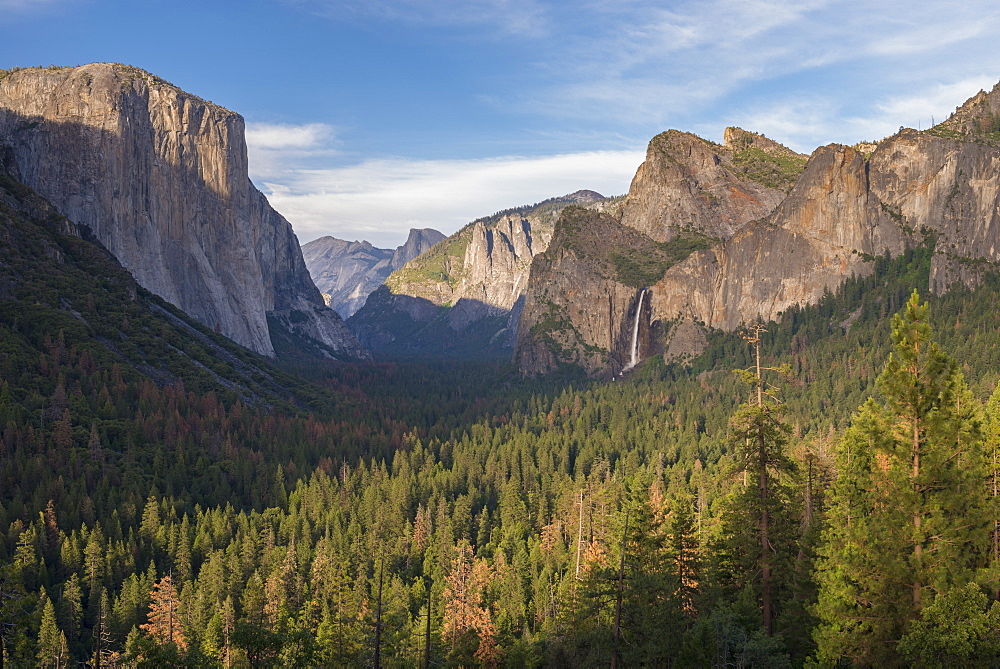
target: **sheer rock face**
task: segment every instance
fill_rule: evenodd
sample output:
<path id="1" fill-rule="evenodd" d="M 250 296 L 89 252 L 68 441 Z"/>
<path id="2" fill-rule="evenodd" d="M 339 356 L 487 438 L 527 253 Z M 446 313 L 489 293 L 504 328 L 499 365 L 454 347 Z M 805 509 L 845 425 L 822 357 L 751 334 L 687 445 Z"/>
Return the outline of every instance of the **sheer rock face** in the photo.
<path id="1" fill-rule="evenodd" d="M 973 286 L 979 281 L 978 272 L 984 262 L 1000 262 L 1000 148 L 991 142 L 943 137 L 907 130 L 881 145 L 870 157 L 871 191 L 885 204 L 885 208 L 912 230 L 931 229 L 938 233 L 937 252 L 932 261 L 930 289 L 940 294 L 957 281 Z M 963 123 L 972 123 L 968 116 L 956 114 Z M 987 105 L 998 92 L 996 88 L 992 96 L 983 101 Z M 982 99 L 980 94 L 966 105 Z"/>
<path id="2" fill-rule="evenodd" d="M 791 170 L 797 158 L 758 135 L 751 135 L 749 148 L 736 150 L 727 164 L 725 146 L 746 146 L 746 137 L 727 130 L 726 145 L 720 148 L 682 133 L 668 132 L 655 139 L 623 208 L 623 223 L 661 242 L 688 226 L 722 238 L 713 248 L 695 252 L 669 269 L 649 290 L 649 345 L 641 347 L 644 357 L 663 349 L 668 356 L 695 354 L 704 341 L 697 328 L 705 326 L 729 330 L 755 318 L 776 319 L 792 305 L 815 302 L 852 275 L 870 274 L 874 254 L 895 255 L 922 241 L 925 230 L 938 236 L 928 289 L 941 293 L 956 282 L 976 285 L 984 268 L 1000 264 L 1000 84 L 989 93 L 980 93 L 959 108 L 949 120 L 928 131 L 905 130 L 863 150 L 833 144 L 816 150 L 800 175 Z M 582 261 L 577 256 L 560 276 L 533 273 L 522 327 L 537 327 L 533 292 L 552 302 L 556 311 L 570 315 L 586 309 L 607 310 L 595 289 L 622 315 L 608 314 L 609 323 L 624 323 L 631 307 L 602 276 L 587 280 L 573 264 Z M 605 366 L 582 364 L 593 374 L 614 373 L 620 343 L 609 346 L 594 340 L 544 342 L 520 333 L 516 359 L 523 373 L 547 372 L 559 361 L 580 361 L 603 348 Z M 745 194 L 731 179 L 739 171 L 780 185 L 780 177 L 794 178 L 794 186 L 761 217 L 763 197 L 720 198 L 723 187 Z M 779 168 L 769 173 L 746 161 L 770 155 Z M 749 202 L 741 219 L 737 201 Z M 542 282 L 566 286 L 561 294 Z"/>
<path id="3" fill-rule="evenodd" d="M 728 127 L 722 146 L 690 134 L 670 130 L 654 138 L 619 211 L 601 215 L 566 209 L 575 221 L 558 220 L 556 239 L 532 269 L 517 337 L 515 361 L 523 374 L 550 372 L 562 363 L 577 364 L 596 377 L 618 374 L 629 362 L 640 285 L 621 276 L 622 252 L 634 258 L 654 258 L 663 244 L 694 232 L 724 241 L 775 209 L 804 165 L 806 158 L 759 134 Z M 685 356 L 704 338 L 689 327 L 679 328 L 655 315 L 655 288 L 644 302 L 640 315 L 639 347 L 643 357 L 668 349 Z M 707 274 L 691 277 L 694 285 L 711 280 L 710 267 Z"/>
<path id="4" fill-rule="evenodd" d="M 574 207 L 565 210 L 556 224 L 555 234 L 549 248 L 533 263 L 516 342 L 515 361 L 522 372 L 533 374 L 551 372 L 567 362 L 578 366 L 595 376 L 608 376 L 620 372 L 629 361 L 636 311 L 639 305 L 640 289 L 624 282 L 617 271 L 612 254 L 621 249 L 647 249 L 655 243 L 644 234 L 622 225 L 610 214 Z M 639 331 L 641 351 L 649 352 L 648 300 L 644 300 L 642 326 Z"/>
<path id="5" fill-rule="evenodd" d="M 86 225 L 143 286 L 241 344 L 264 355 L 274 356 L 266 314 L 287 318 L 298 329 L 334 350 L 356 356 L 366 355 L 335 313 L 326 308 L 304 265 L 297 241 L 289 223 L 273 209 L 248 178 L 243 119 L 237 114 L 189 94 L 139 69 L 101 62 L 76 68 L 18 70 L 0 79 L 0 141 L 10 145 L 23 180 L 48 199 L 73 222 Z"/>
<path id="6" fill-rule="evenodd" d="M 905 130 L 879 144 L 867 161 L 855 150 L 841 145 L 818 148 L 794 190 L 771 216 L 744 229 L 732 239 L 708 251 L 699 252 L 669 271 L 653 290 L 654 318 L 669 319 L 681 316 L 726 330 L 757 317 L 776 319 L 789 305 L 816 302 L 827 289 L 834 289 L 852 274 L 865 275 L 872 267 L 863 257 L 888 252 L 894 256 L 921 239 L 920 230 L 934 231 L 938 237 L 928 289 L 941 293 L 957 281 L 973 286 L 984 263 L 1000 262 L 1000 150 L 988 143 Z"/>
<path id="7" fill-rule="evenodd" d="M 371 308 L 362 308 L 352 318 L 349 325 L 362 342 L 373 348 L 393 348 L 402 345 L 409 353 L 422 354 L 449 340 L 456 347 L 461 347 L 464 332 L 487 318 L 498 320 L 489 326 L 497 329 L 491 336 L 490 348 L 510 348 L 520 311 L 519 302 L 524 290 L 533 256 L 547 245 L 551 231 L 534 234 L 530 218 L 510 213 L 489 227 L 483 220 L 474 222 L 449 239 L 455 243 L 451 248 L 452 253 L 436 260 L 444 268 L 440 274 L 426 272 L 420 257 L 389 280 L 390 290 L 373 292 L 370 297 Z M 393 332 L 394 314 L 405 315 L 414 323 L 428 324 L 435 320 L 437 336 L 406 343 L 407 333 Z M 463 244 L 465 253 L 457 254 Z"/>
<path id="8" fill-rule="evenodd" d="M 347 241 L 328 236 L 314 240 L 302 246 L 304 262 L 317 287 L 323 294 L 329 306 L 334 309 L 345 319 L 357 312 L 364 304 L 369 294 L 382 285 L 391 273 L 428 250 L 446 237 L 434 229 L 411 229 L 406 242 L 394 250 L 377 248 L 367 241 Z"/>
<path id="9" fill-rule="evenodd" d="M 672 130 L 658 135 L 649 144 L 646 158 L 634 177 L 623 210 L 622 223 L 636 229 L 661 242 L 671 239 L 683 228 L 695 229 L 720 239 L 727 239 L 749 222 L 768 215 L 785 198 L 784 181 L 777 173 L 764 180 L 761 174 L 747 172 L 754 159 L 778 157 L 790 162 L 804 161 L 804 157 L 763 136 L 736 128 L 727 128 L 723 145 L 714 144 L 691 134 Z"/>
<path id="10" fill-rule="evenodd" d="M 770 321 L 792 305 L 816 301 L 826 289 L 833 289 L 853 274 L 863 275 L 871 269 L 863 254 L 897 253 L 904 249 L 906 233 L 868 190 L 866 162 L 860 153 L 848 147 L 830 146 L 817 149 L 789 197 L 767 218 L 744 228 L 729 240 L 708 250 L 694 253 L 687 260 L 668 270 L 652 291 L 653 319 L 670 320 L 680 317 L 725 330 L 735 329 L 739 324 L 759 317 Z"/>
<path id="11" fill-rule="evenodd" d="M 494 227 L 488 228 L 483 221 L 478 221 L 473 225 L 470 241 L 463 260 L 464 276 L 456 287 L 451 302 L 456 297 L 475 300 L 499 310 L 510 311 L 524 292 L 531 262 L 535 255 L 546 248 L 551 237 L 550 229 L 533 236 L 531 223 L 526 217 L 506 215 Z"/>

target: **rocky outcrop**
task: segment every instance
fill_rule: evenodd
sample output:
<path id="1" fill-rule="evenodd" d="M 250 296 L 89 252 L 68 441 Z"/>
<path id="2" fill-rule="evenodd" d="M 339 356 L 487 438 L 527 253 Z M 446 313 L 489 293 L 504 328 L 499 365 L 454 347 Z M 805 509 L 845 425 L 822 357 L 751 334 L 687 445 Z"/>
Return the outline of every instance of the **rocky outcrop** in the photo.
<path id="1" fill-rule="evenodd" d="M 931 269 L 930 289 L 941 294 L 957 281 L 970 285 L 977 284 L 982 270 L 1000 260 L 1000 139 L 990 136 L 936 134 L 906 130 L 881 144 L 871 156 L 869 163 L 871 193 L 882 203 L 885 211 L 907 229 L 916 232 L 926 229 L 933 230 L 938 238 Z M 984 102 L 979 95 L 970 102 L 990 114 L 990 104 L 1000 97 L 1000 91 L 995 89 Z M 959 116 L 961 125 L 975 123 L 967 113 Z"/>
<path id="2" fill-rule="evenodd" d="M 695 354 L 704 343 L 704 327 L 731 330 L 752 319 L 777 320 L 790 306 L 814 302 L 851 276 L 869 274 L 876 254 L 896 254 L 932 235 L 936 240 L 929 289 L 941 293 L 957 282 L 975 286 L 984 270 L 1000 266 L 1000 88 L 973 97 L 947 121 L 924 133 L 909 129 L 862 149 L 833 145 L 816 149 L 801 174 L 791 169 L 800 157 L 760 136 L 730 129 L 721 148 L 681 133 L 666 133 L 656 138 L 624 204 L 623 222 L 659 241 L 675 238 L 685 230 L 701 229 L 723 239 L 717 245 L 694 252 L 649 284 L 648 344 L 641 347 L 645 355 L 662 350 L 669 356 L 681 358 Z M 539 329 L 535 294 L 550 300 L 546 312 L 564 316 L 561 329 L 585 332 L 571 316 L 593 304 L 603 313 L 602 297 L 619 313 L 608 313 L 605 322 L 621 327 L 630 307 L 595 269 L 602 261 L 576 256 L 572 262 L 558 261 L 566 269 L 554 274 L 532 274 L 516 359 L 524 374 L 547 371 L 560 361 L 577 362 L 594 375 L 612 373 L 620 367 L 620 341 L 564 338 L 545 341 L 523 328 Z M 745 197 L 748 192 L 733 186 L 730 165 L 748 165 L 741 151 L 770 156 L 795 182 L 786 196 L 761 218 L 763 197 Z M 731 199 L 703 196 L 703 190 L 716 194 L 730 187 Z M 557 292 L 542 284 L 554 281 L 567 289 Z M 730 162 L 723 156 L 726 145 L 734 148 Z M 744 173 L 763 174 L 759 165 Z M 595 350 L 602 349 L 603 368 Z"/>
<path id="3" fill-rule="evenodd" d="M 791 194 L 770 217 L 746 227 L 729 240 L 710 249 L 692 254 L 687 260 L 668 270 L 663 278 L 652 287 L 652 318 L 667 321 L 682 318 L 727 331 L 746 321 L 760 317 L 766 321 L 776 318 L 791 305 L 815 301 L 828 289 L 833 289 L 853 274 L 866 274 L 871 268 L 865 258 L 888 251 L 896 254 L 905 247 L 906 232 L 884 209 L 868 188 L 866 162 L 861 154 L 848 147 L 830 146 L 817 149 Z"/>
<path id="4" fill-rule="evenodd" d="M 684 230 L 696 230 L 718 239 L 727 239 L 749 222 L 765 217 L 781 202 L 805 164 L 807 158 L 763 136 L 736 128 L 726 128 L 722 146 L 691 134 L 672 130 L 656 136 L 649 144 L 645 161 L 638 169 L 623 207 L 622 223 L 636 229 L 661 242 L 671 239 Z"/>
<path id="5" fill-rule="evenodd" d="M 364 307 L 349 319 L 348 324 L 364 345 L 390 353 L 408 355 L 451 355 L 459 351 L 467 354 L 508 355 L 513 347 L 530 268 L 534 258 L 548 247 L 557 214 L 569 205 L 603 202 L 602 196 L 591 191 L 581 191 L 532 206 L 509 210 L 473 222 L 391 275 L 386 282 L 386 289 L 372 293 Z"/>
<path id="6" fill-rule="evenodd" d="M 295 235 L 287 221 L 274 211 L 248 178 L 243 119 L 237 114 L 185 92 L 142 70 L 122 65 L 102 63 L 73 68 L 26 69 L 3 73 L 0 83 L 0 141 L 11 146 L 21 177 L 75 223 L 86 225 L 143 286 L 241 344 L 266 356 L 274 355 L 267 315 L 288 321 L 299 334 L 318 338 L 324 349 L 353 356 L 366 355 L 335 313 L 327 308 L 307 272 Z"/>
<path id="7" fill-rule="evenodd" d="M 1000 219 L 1000 149 L 969 135 L 959 138 L 905 130 L 879 144 L 868 160 L 851 148 L 836 145 L 818 149 L 789 198 L 766 221 L 748 227 L 730 241 L 694 256 L 671 270 L 653 289 L 654 318 L 686 317 L 713 327 L 729 330 L 752 318 L 775 319 L 791 305 L 818 301 L 825 290 L 835 288 L 852 274 L 863 275 L 871 271 L 870 256 L 887 252 L 894 255 L 922 238 L 920 231 L 933 231 L 937 239 L 928 289 L 941 293 L 958 281 L 974 286 L 984 268 L 1000 261 Z"/>
<path id="8" fill-rule="evenodd" d="M 610 215 L 577 207 L 565 209 L 556 224 L 555 234 L 548 250 L 536 258 L 533 264 L 516 342 L 515 360 L 521 370 L 534 374 L 550 372 L 565 364 L 578 365 L 593 375 L 613 375 L 625 368 L 629 362 L 635 316 L 643 286 L 634 284 L 621 260 L 629 254 L 652 258 L 659 251 L 656 243 L 644 234 L 622 225 Z M 640 351 L 649 355 L 648 301 L 644 301 L 640 331 Z"/>
<path id="9" fill-rule="evenodd" d="M 434 229 L 411 229 L 406 242 L 394 250 L 377 248 L 367 241 L 345 241 L 329 236 L 321 237 L 302 246 L 302 253 L 308 271 L 330 307 L 334 309 L 344 318 L 348 318 L 363 306 L 369 294 L 382 285 L 391 273 L 425 252 L 446 237 Z"/>
<path id="10" fill-rule="evenodd" d="M 514 358 L 523 374 L 545 373 L 564 363 L 577 364 L 593 375 L 614 375 L 626 367 L 632 332 L 622 324 L 633 324 L 639 291 L 660 281 L 665 271 L 697 250 L 707 248 L 711 240 L 728 240 L 754 221 L 766 217 L 780 204 L 805 164 L 807 158 L 763 136 L 736 128 L 727 128 L 721 145 L 675 130 L 655 136 L 623 202 L 604 217 L 578 216 L 557 222 L 558 240 L 532 270 Z M 687 355 L 705 337 L 689 327 L 675 328 L 675 320 L 651 319 L 651 298 L 640 315 L 643 356 L 666 349 Z"/>

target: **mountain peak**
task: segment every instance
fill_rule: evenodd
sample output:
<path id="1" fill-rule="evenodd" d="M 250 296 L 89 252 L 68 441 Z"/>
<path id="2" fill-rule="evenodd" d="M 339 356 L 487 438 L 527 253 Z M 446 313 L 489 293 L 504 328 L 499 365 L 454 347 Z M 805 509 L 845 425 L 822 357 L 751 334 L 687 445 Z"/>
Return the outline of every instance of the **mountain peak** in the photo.
<path id="1" fill-rule="evenodd" d="M 595 191 L 583 189 L 556 199 L 559 201 L 570 202 L 576 204 L 586 204 L 596 202 L 604 199 L 606 197 Z"/>
<path id="2" fill-rule="evenodd" d="M 778 155 L 805 158 L 805 156 L 759 133 L 748 131 L 738 127 L 727 127 L 724 131 L 724 147 L 736 151 L 757 148 L 771 155 Z"/>
<path id="3" fill-rule="evenodd" d="M 181 96 L 206 105 L 217 111 L 236 116 L 240 116 L 232 111 L 184 90 L 172 83 L 139 67 L 115 62 L 96 62 L 78 66 L 16 67 L 0 71 L 0 81 L 9 77 L 13 79 L 24 77 L 60 78 L 65 82 L 80 80 L 88 87 L 95 83 L 100 87 L 112 90 L 116 88 L 124 93 L 132 87 L 142 86 L 148 89 L 167 89 Z M 117 83 L 117 86 L 108 86 L 109 82 Z"/>
<path id="4" fill-rule="evenodd" d="M 994 133 L 1000 131 L 1000 82 L 988 92 L 981 90 L 957 108 L 955 112 L 946 120 L 934 127 L 960 133 L 964 135 L 978 135 Z"/>

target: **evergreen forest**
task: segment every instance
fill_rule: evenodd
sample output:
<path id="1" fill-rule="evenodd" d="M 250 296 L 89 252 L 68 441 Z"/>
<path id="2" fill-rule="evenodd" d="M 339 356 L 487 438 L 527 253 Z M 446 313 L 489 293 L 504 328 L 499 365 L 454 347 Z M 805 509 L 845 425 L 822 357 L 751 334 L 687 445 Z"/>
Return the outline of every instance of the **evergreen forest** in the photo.
<path id="1" fill-rule="evenodd" d="M 286 361 L 280 368 L 235 346 L 143 290 L 100 247 L 68 233 L 52 211 L 29 215 L 16 204 L 32 197 L 7 184 L 0 261 L 0 629 L 3 667 L 547 666 L 626 667 L 987 666 L 1000 664 L 1000 392 L 1000 275 L 984 271 L 980 286 L 925 296 L 934 239 L 896 258 L 873 258 L 874 270 L 809 305 L 735 333 L 712 333 L 707 352 L 683 365 L 650 358 L 620 381 L 591 381 L 569 369 L 544 379 L 523 379 L 504 363 Z"/>

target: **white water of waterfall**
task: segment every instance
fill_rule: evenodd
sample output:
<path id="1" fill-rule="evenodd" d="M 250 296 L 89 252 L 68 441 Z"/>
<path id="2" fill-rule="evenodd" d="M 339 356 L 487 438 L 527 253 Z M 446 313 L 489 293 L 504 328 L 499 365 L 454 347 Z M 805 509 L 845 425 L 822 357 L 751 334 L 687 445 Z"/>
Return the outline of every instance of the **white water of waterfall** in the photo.
<path id="1" fill-rule="evenodd" d="M 645 290 L 642 290 L 639 297 L 633 329 L 631 352 L 631 358 L 624 370 L 631 370 L 639 361 L 639 340 L 638 342 L 640 318 L 642 311 L 642 307 Z"/>

